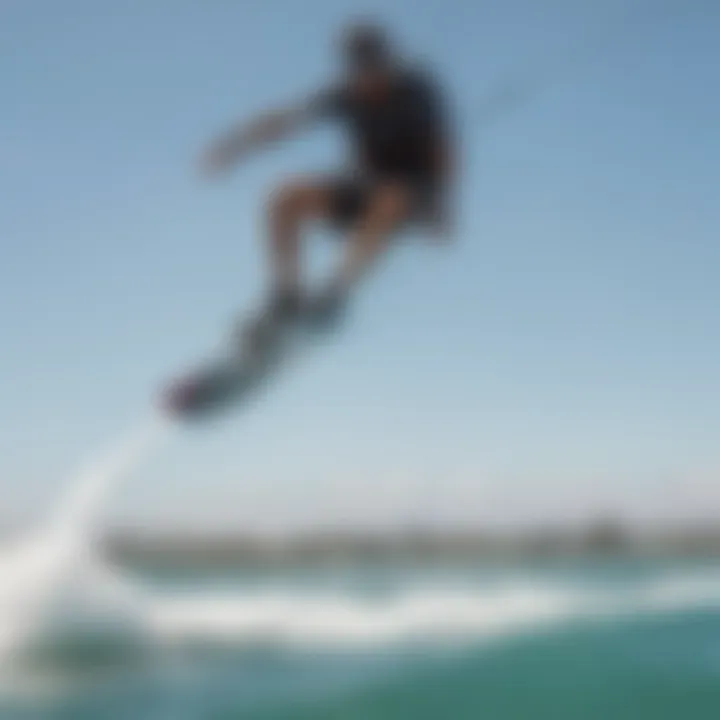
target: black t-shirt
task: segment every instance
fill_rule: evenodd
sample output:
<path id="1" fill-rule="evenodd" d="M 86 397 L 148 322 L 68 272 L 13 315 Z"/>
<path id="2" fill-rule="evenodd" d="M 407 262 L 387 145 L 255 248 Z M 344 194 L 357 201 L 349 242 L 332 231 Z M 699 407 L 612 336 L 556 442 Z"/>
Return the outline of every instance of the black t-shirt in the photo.
<path id="1" fill-rule="evenodd" d="M 399 74 L 387 96 L 374 102 L 360 99 L 346 83 L 327 90 L 314 98 L 313 107 L 318 116 L 338 119 L 346 124 L 353 142 L 359 169 L 373 174 L 409 177 L 432 181 L 436 172 L 435 154 L 438 142 L 443 139 L 447 130 L 444 104 L 438 88 L 424 72 L 417 70 L 408 70 Z"/>

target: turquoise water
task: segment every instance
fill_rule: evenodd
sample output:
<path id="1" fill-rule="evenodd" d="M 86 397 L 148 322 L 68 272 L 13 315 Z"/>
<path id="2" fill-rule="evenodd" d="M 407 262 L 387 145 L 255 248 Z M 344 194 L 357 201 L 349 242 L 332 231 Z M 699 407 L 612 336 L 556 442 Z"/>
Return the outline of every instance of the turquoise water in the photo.
<path id="1" fill-rule="evenodd" d="M 150 602 L 137 611 L 142 622 L 131 643 L 123 641 L 123 633 L 65 638 L 59 646 L 44 649 L 7 676 L 1 718 L 15 719 L 146 718 L 352 720 L 509 719 L 587 720 L 608 718 L 700 720 L 720 718 L 720 575 L 711 564 L 665 563 L 641 565 L 617 562 L 549 568 L 503 568 L 469 567 L 377 570 L 357 568 L 198 579 L 157 574 L 131 580 L 147 592 Z"/>
<path id="2" fill-rule="evenodd" d="M 273 713 L 256 713 L 257 718 L 341 718 L 345 719 L 386 718 L 430 719 L 453 718 L 457 720 L 483 718 L 512 719 L 543 718 L 558 720 L 625 718 L 629 720 L 651 719 L 708 719 L 720 717 L 720 617 L 716 614 L 690 614 L 659 622 L 640 622 L 594 631 L 562 632 L 539 638 L 517 640 L 487 651 L 471 654 L 449 666 L 435 668 L 397 682 L 366 689 L 349 696 L 303 708 L 284 708 Z"/>

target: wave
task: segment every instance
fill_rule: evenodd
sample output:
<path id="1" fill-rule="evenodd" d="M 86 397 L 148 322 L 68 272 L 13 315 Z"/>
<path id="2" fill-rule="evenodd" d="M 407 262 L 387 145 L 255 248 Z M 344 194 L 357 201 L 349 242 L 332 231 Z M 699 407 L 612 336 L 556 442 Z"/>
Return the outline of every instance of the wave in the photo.
<path id="1" fill-rule="evenodd" d="M 42 531 L 13 546 L 0 549 L 0 693 L 6 686 L 16 687 L 14 670 L 47 663 L 64 672 L 75 667 L 80 657 L 82 669 L 100 667 L 99 657 L 110 658 L 112 670 L 146 667 L 140 660 L 150 660 L 156 668 L 195 648 L 222 647 L 240 653 L 260 647 L 285 649 L 307 653 L 318 651 L 385 652 L 420 643 L 430 647 L 479 645 L 536 631 L 558 629 L 578 621 L 598 621 L 717 608 L 720 601 L 720 575 L 712 570 L 690 573 L 677 570 L 639 579 L 589 585 L 586 578 L 540 579 L 516 572 L 498 580 L 457 578 L 457 582 L 398 581 L 394 591 L 373 597 L 346 589 L 308 592 L 307 588 L 268 589 L 240 587 L 231 592 L 197 591 L 184 594 L 147 588 L 106 564 L 95 554 L 93 528 L 101 505 L 116 482 L 165 437 L 171 426 L 156 420 L 130 434 L 81 474 L 64 504 Z"/>
<path id="2" fill-rule="evenodd" d="M 163 591 L 146 588 L 87 553 L 61 565 L 45 546 L 32 546 L 15 558 L 14 571 L 6 564 L 0 587 L 0 661 L 4 655 L 15 659 L 28 649 L 66 647 L 84 643 L 133 644 L 145 651 L 214 646 L 238 649 L 262 646 L 304 650 L 354 650 L 398 647 L 410 643 L 478 643 L 540 630 L 553 629 L 578 621 L 599 621 L 720 608 L 720 574 L 712 570 L 666 572 L 642 579 L 590 585 L 586 579 L 532 579 L 517 572 L 493 579 L 398 583 L 394 590 L 374 597 L 346 589 L 313 591 L 301 587 L 270 590 L 244 587 L 231 591 Z"/>
<path id="3" fill-rule="evenodd" d="M 599 620 L 717 608 L 720 601 L 720 577 L 710 573 L 681 574 L 628 585 L 590 589 L 569 581 L 545 583 L 519 578 L 489 585 L 415 588 L 376 599 L 360 599 L 349 594 L 309 594 L 305 592 L 255 592 L 239 597 L 213 595 L 171 598 L 155 603 L 147 618 L 149 626 L 161 642 L 237 645 L 265 643 L 297 648 L 366 648 L 409 642 L 475 642 L 557 627 L 578 620 Z"/>

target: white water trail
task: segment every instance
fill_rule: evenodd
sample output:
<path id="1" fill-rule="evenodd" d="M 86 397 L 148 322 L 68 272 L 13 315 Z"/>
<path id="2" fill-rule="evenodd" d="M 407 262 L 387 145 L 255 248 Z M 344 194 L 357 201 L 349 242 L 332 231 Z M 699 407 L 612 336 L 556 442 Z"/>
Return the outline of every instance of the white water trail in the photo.
<path id="1" fill-rule="evenodd" d="M 144 633 L 144 594 L 96 556 L 96 534 L 99 517 L 112 491 L 168 436 L 172 424 L 163 418 L 154 417 L 136 427 L 117 442 L 91 459 L 72 483 L 57 509 L 45 524 L 27 536 L 19 538 L 11 545 L 0 548 L 0 660 L 15 657 L 27 647 L 82 633 L 102 633 L 106 635 Z"/>
<path id="2" fill-rule="evenodd" d="M 712 571 L 693 574 L 678 572 L 665 577 L 611 587 L 585 588 L 573 582 L 532 581 L 521 576 L 496 584 L 480 583 L 474 586 L 423 587 L 401 590 L 392 597 L 367 600 L 341 593 L 313 594 L 294 592 L 247 593 L 228 597 L 213 595 L 156 599 L 149 607 L 148 627 L 167 643 L 233 646 L 273 645 L 310 651 L 321 649 L 381 649 L 413 642 L 439 644 L 484 642 L 565 626 L 578 621 L 620 621 L 631 618 L 670 615 L 677 612 L 715 610 L 720 606 L 720 576 Z"/>
<path id="3" fill-rule="evenodd" d="M 98 518 L 104 505 L 120 480 L 124 479 L 153 451 L 169 436 L 172 424 L 168 419 L 160 416 L 153 416 L 133 429 L 119 441 L 90 458 L 73 483 L 45 529 L 45 534 L 54 538 L 54 541 L 75 546 L 92 544 Z"/>

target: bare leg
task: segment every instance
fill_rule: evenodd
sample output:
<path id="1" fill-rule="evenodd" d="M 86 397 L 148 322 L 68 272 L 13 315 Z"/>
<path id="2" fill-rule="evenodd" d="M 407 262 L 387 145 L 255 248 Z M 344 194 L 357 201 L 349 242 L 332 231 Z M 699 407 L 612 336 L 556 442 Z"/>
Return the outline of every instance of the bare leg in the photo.
<path id="1" fill-rule="evenodd" d="M 325 183 L 310 179 L 292 182 L 283 186 L 271 197 L 268 209 L 269 243 L 270 296 L 255 318 L 241 320 L 238 329 L 238 335 L 241 343 L 246 343 L 257 352 L 262 352 L 272 345 L 279 324 L 294 317 L 300 310 L 301 262 L 301 225 L 308 220 L 327 216 L 330 206 L 330 196 Z"/>
<path id="2" fill-rule="evenodd" d="M 273 197 L 270 207 L 270 224 L 271 280 L 273 291 L 269 312 L 255 326 L 260 344 L 265 343 L 265 336 L 276 324 L 273 319 L 291 318 L 299 311 L 305 312 L 308 319 L 321 329 L 333 324 L 346 298 L 387 247 L 389 239 L 406 218 L 410 207 L 410 193 L 403 184 L 387 183 L 376 188 L 362 217 L 348 240 L 346 252 L 340 265 L 325 291 L 307 305 L 300 302 L 301 260 L 301 225 L 309 219 L 329 217 L 332 209 L 333 187 L 322 181 L 310 181 L 287 184 Z"/>
<path id="3" fill-rule="evenodd" d="M 276 293 L 296 293 L 300 288 L 301 259 L 301 243 L 300 232 L 302 224 L 310 219 L 327 216 L 330 202 L 328 191 L 324 185 L 311 180 L 289 183 L 280 189 L 271 200 L 269 210 L 269 220 L 271 284 Z"/>
<path id="4" fill-rule="evenodd" d="M 343 294 L 350 292 L 358 283 L 386 249 L 389 240 L 408 215 L 410 199 L 407 189 L 400 184 L 387 184 L 378 188 L 371 199 L 368 207 L 349 241 L 346 254 L 331 284 L 332 288 Z"/>
<path id="5" fill-rule="evenodd" d="M 343 257 L 340 265 L 324 292 L 314 298 L 306 309 L 306 318 L 319 330 L 326 331 L 335 326 L 349 295 L 388 246 L 388 242 L 393 234 L 407 217 L 410 206 L 410 195 L 404 185 L 388 184 L 382 186 L 375 191 L 364 214 L 348 241 L 347 251 Z"/>

